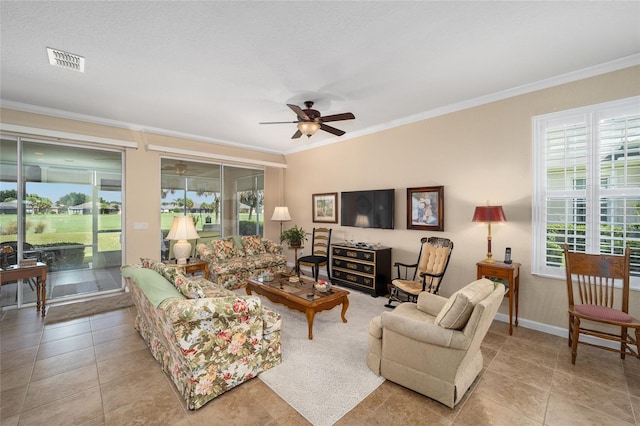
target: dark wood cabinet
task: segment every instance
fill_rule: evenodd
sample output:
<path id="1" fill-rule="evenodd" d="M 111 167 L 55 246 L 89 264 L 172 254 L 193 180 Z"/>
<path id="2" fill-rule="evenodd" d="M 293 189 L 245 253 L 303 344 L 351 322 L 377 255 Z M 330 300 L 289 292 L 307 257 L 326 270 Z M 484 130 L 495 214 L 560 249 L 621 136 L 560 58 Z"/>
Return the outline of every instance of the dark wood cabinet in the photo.
<path id="1" fill-rule="evenodd" d="M 333 244 L 331 248 L 331 267 L 332 283 L 367 292 L 376 297 L 388 295 L 388 285 L 391 281 L 391 248 L 387 247 L 359 247 L 343 244 Z"/>

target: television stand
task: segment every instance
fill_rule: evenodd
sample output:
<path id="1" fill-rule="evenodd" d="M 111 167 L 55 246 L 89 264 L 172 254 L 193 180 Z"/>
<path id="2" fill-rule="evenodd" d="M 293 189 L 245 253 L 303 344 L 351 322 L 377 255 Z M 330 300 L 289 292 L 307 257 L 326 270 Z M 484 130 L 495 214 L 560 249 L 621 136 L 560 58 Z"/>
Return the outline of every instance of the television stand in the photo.
<path id="1" fill-rule="evenodd" d="M 331 245 L 331 275 L 333 284 L 340 285 L 370 293 L 373 297 L 384 296 L 388 294 L 388 285 L 391 281 L 391 247 L 373 247 L 369 245 L 362 247 L 362 242 L 355 246 L 344 243 L 339 243 Z"/>

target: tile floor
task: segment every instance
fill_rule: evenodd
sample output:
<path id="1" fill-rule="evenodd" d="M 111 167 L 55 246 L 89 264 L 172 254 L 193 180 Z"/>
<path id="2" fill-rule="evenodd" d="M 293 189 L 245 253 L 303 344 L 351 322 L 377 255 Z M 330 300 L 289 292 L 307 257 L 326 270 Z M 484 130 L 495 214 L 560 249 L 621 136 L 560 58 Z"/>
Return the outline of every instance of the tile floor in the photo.
<path id="1" fill-rule="evenodd" d="M 135 307 L 57 324 L 44 325 L 33 308 L 7 312 L 0 325 L 0 425 L 126 425 L 133 424 L 156 425 L 307 425 L 307 421 L 257 378 L 222 395 L 195 412 L 187 410 L 169 380 L 163 374 L 133 327 Z M 577 364 L 572 367 L 566 339 L 522 328 L 517 329 L 509 338 L 506 323 L 495 322 L 483 343 L 485 368 L 461 403 L 452 410 L 434 401 L 387 381 L 339 421 L 339 425 L 640 425 L 640 360 L 631 358 L 622 362 L 616 354 L 583 346 L 579 348 Z"/>

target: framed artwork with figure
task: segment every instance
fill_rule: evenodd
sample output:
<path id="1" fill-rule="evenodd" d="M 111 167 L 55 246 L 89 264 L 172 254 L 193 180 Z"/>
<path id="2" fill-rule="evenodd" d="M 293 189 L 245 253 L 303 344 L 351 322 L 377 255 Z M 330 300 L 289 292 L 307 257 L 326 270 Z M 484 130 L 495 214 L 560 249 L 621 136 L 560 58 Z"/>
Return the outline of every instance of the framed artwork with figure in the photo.
<path id="1" fill-rule="evenodd" d="M 433 186 L 431 187 L 407 188 L 407 229 L 411 229 L 433 231 L 444 231 L 444 186 Z"/>
<path id="2" fill-rule="evenodd" d="M 326 223 L 338 223 L 338 217 L 337 215 L 338 207 L 337 193 L 325 193 L 321 194 L 312 194 L 312 218 L 313 222 Z"/>

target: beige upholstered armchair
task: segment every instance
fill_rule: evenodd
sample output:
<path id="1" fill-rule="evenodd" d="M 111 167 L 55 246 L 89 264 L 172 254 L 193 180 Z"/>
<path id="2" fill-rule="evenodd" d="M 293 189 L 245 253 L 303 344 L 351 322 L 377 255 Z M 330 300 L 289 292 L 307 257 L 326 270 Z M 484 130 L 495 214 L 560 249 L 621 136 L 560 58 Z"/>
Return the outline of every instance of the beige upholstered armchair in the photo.
<path id="1" fill-rule="evenodd" d="M 449 299 L 426 292 L 420 293 L 417 303 L 401 303 L 394 311 L 385 312 L 371 320 L 369 328 L 369 352 L 367 356 L 367 364 L 371 370 L 387 379 L 438 401 L 452 408 L 460 401 L 483 367 L 483 359 L 480 349 L 480 345 L 493 320 L 506 291 L 504 285 L 484 278 L 473 282 L 455 293 Z"/>

